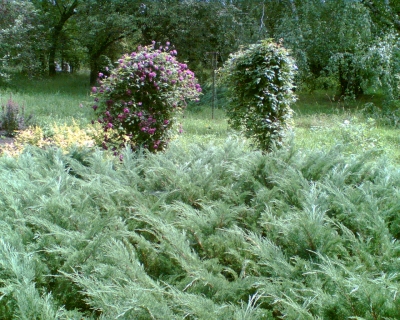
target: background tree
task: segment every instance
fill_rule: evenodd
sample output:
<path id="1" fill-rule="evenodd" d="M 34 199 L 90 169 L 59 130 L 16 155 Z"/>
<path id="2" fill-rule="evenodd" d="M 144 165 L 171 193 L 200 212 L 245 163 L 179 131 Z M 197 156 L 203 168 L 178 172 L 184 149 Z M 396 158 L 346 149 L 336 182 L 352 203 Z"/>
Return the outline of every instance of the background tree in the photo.
<path id="1" fill-rule="evenodd" d="M 129 39 L 134 38 L 138 29 L 136 20 L 140 12 L 140 5 L 139 1 L 116 0 L 112 1 L 101 0 L 99 1 L 90 0 L 85 2 L 80 8 L 77 17 L 77 24 L 80 31 L 79 42 L 85 47 L 87 51 L 90 70 L 90 83 L 93 84 L 97 81 L 97 75 L 101 68 L 101 60 L 102 56 L 108 56 L 114 62 L 120 54 L 128 49 L 123 42 L 129 43 Z"/>
<path id="2" fill-rule="evenodd" d="M 135 50 L 138 44 L 147 44 L 154 40 L 159 43 L 171 42 L 179 53 L 179 57 L 196 73 L 202 83 L 210 78 L 212 68 L 208 52 L 218 52 L 220 65 L 241 45 L 246 45 L 265 38 L 283 39 L 284 45 L 291 50 L 299 69 L 297 80 L 300 87 L 312 90 L 317 88 L 336 89 L 340 96 L 356 97 L 373 88 L 382 92 L 391 99 L 398 97 L 400 16 L 400 3 L 395 1 L 373 0 L 232 0 L 228 1 L 222 0 L 141 0 L 84 1 L 74 0 L 19 0 L 2 2 L 1 39 L 0 48 L 2 64 L 8 63 L 11 67 L 18 66 L 26 73 L 33 75 L 47 70 L 51 76 L 55 74 L 55 60 L 68 61 L 75 68 L 83 64 L 91 68 L 90 83 L 94 83 L 103 64 L 112 65 L 121 54 Z"/>
<path id="3" fill-rule="evenodd" d="M 385 26 L 390 28 L 394 28 L 400 34 L 400 2 L 396 1 L 370 0 L 362 0 L 361 2 L 369 11 L 370 9 L 371 16 L 375 23 L 381 26 Z"/>
<path id="4" fill-rule="evenodd" d="M 40 10 L 42 23 L 47 26 L 49 31 L 48 36 L 49 41 L 48 56 L 48 71 L 50 76 L 54 76 L 56 73 L 56 56 L 62 32 L 66 24 L 71 17 L 76 14 L 76 10 L 79 4 L 79 0 L 36 0 L 32 2 Z"/>
<path id="5" fill-rule="evenodd" d="M 2 1 L 0 5 L 0 75 L 1 79 L 7 79 L 12 68 L 22 72 L 27 75 L 31 76 L 36 73 L 40 73 L 43 68 L 46 46 L 46 41 L 36 41 L 44 38 L 44 29 L 39 20 L 39 13 L 29 1 Z"/>
<path id="6" fill-rule="evenodd" d="M 283 38 L 286 46 L 293 50 L 299 69 L 299 82 L 308 89 L 323 88 L 336 88 L 339 96 L 356 97 L 371 87 L 379 88 L 388 81 L 387 75 L 393 70 L 384 62 L 386 69 L 382 71 L 382 65 L 373 61 L 379 60 L 383 61 L 388 58 L 385 52 L 380 52 L 380 57 L 376 50 L 377 46 L 382 40 L 382 34 L 371 18 L 369 10 L 358 1 L 330 0 L 325 1 L 315 0 L 307 0 L 303 1 L 291 1 L 293 5 L 289 14 L 285 15 L 276 30 L 275 38 Z M 393 46 L 389 51 L 393 52 Z"/>
<path id="7" fill-rule="evenodd" d="M 247 44 L 256 38 L 252 37 L 256 30 L 254 21 L 247 16 L 240 8 L 222 1 L 148 1 L 143 3 L 141 31 L 143 42 L 148 43 L 153 40 L 162 43 L 169 40 L 179 52 L 180 59 L 187 61 L 190 68 L 194 70 L 201 81 L 205 80 L 211 68 L 209 52 L 218 52 L 221 60 L 225 61 L 231 52 L 235 51 L 242 44 Z"/>

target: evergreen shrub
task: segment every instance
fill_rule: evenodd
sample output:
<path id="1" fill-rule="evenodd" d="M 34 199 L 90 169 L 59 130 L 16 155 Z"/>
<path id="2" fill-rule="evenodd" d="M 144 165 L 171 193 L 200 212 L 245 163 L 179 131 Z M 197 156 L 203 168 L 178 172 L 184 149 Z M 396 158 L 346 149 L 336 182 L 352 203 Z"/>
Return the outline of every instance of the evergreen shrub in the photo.
<path id="1" fill-rule="evenodd" d="M 124 161 L 120 162 L 117 158 L 106 159 L 100 150 L 71 149 L 67 154 L 60 149 L 27 147 L 17 160 L 6 156 L 0 157 L 0 319 L 41 319 L 45 320 L 96 319 L 222 319 L 400 319 L 400 262 L 399 258 L 400 246 L 400 169 L 384 160 L 373 161 L 370 153 L 346 156 L 341 148 L 305 151 L 294 146 L 270 152 L 249 151 L 245 143 L 232 138 L 221 145 L 193 143 L 188 146 L 174 140 L 165 152 L 142 154 L 123 149 Z"/>
<path id="2" fill-rule="evenodd" d="M 176 114 L 186 107 L 186 100 L 197 100 L 202 90 L 193 72 L 189 70 L 185 63 L 180 63 L 176 58 L 177 50 L 170 50 L 168 41 L 164 47 L 155 48 L 155 42 L 149 46 L 139 47 L 137 51 L 130 54 L 126 54 L 118 61 L 118 65 L 110 71 L 110 75 L 99 74 L 100 87 L 92 87 L 92 93 L 95 98 L 94 110 L 99 115 L 98 122 L 102 124 L 105 133 L 103 143 L 105 149 L 111 148 L 116 150 L 128 144 L 134 150 L 141 148 L 154 152 L 165 149 L 170 139 Z"/>
<path id="3" fill-rule="evenodd" d="M 294 87 L 293 82 L 296 67 L 288 52 L 281 44 L 275 43 L 270 40 L 264 40 L 256 44 L 253 44 L 231 55 L 221 70 L 223 82 L 228 86 L 229 101 L 227 107 L 227 113 L 230 125 L 235 129 L 242 131 L 247 138 L 252 138 L 258 147 L 264 150 L 269 150 L 275 143 L 278 147 L 282 145 L 285 132 L 290 126 L 290 120 L 292 116 L 292 110 L 290 106 L 296 99 L 293 91 Z"/>

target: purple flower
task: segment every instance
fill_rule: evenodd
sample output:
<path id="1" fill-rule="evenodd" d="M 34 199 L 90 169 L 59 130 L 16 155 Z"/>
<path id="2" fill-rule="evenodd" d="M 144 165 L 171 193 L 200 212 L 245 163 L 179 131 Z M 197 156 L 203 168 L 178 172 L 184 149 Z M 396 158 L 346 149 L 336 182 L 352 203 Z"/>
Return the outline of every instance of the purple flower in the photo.
<path id="1" fill-rule="evenodd" d="M 105 75 L 104 74 L 100 72 L 98 75 L 100 79 L 101 78 Z"/>
<path id="2" fill-rule="evenodd" d="M 97 87 L 92 87 L 91 91 L 92 93 L 96 93 L 97 91 Z"/>
<path id="3" fill-rule="evenodd" d="M 113 126 L 113 124 L 112 123 L 108 123 L 107 126 L 107 128 L 112 128 Z"/>
<path id="4" fill-rule="evenodd" d="M 124 108 L 123 111 L 125 113 L 129 113 L 130 112 L 129 108 Z"/>
<path id="5" fill-rule="evenodd" d="M 92 107 L 94 110 L 94 111 L 99 107 L 97 105 L 93 105 Z"/>

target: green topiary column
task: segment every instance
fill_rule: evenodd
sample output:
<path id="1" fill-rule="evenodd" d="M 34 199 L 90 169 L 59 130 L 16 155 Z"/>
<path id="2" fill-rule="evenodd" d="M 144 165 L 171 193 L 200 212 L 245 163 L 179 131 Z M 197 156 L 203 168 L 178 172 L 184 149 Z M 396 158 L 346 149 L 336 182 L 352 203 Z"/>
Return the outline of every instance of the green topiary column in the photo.
<path id="1" fill-rule="evenodd" d="M 229 100 L 227 114 L 232 128 L 242 131 L 247 138 L 253 139 L 257 147 L 267 151 L 274 145 L 281 147 L 285 133 L 290 126 L 290 122 L 292 115 L 292 110 L 289 106 L 297 99 L 293 91 L 294 87 L 293 80 L 296 67 L 287 50 L 280 44 L 275 43 L 270 40 L 264 40 L 256 44 L 253 44 L 231 55 L 221 70 L 223 82 L 228 86 Z"/>

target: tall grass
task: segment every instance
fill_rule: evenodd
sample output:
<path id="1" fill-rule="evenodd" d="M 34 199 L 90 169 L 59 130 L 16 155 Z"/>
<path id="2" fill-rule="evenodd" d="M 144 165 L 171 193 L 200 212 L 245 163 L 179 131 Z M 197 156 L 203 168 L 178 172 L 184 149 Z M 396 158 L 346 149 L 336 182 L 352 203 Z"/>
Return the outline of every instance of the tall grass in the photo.
<path id="1" fill-rule="evenodd" d="M 344 146 L 343 152 L 350 154 L 355 154 L 367 151 L 374 151 L 376 155 L 381 155 L 389 158 L 395 163 L 400 163 L 400 140 L 398 132 L 399 128 L 388 126 L 370 115 L 366 115 L 363 111 L 366 103 L 373 103 L 378 106 L 382 105 L 384 97 L 377 95 L 366 95 L 355 101 L 342 101 L 335 97 L 333 93 L 317 91 L 313 93 L 300 93 L 298 103 L 294 106 L 295 132 L 295 142 L 301 147 L 307 149 L 317 149 L 330 148 L 339 144 Z"/>
<path id="2" fill-rule="evenodd" d="M 33 114 L 35 122 L 39 125 L 44 126 L 48 123 L 71 123 L 72 119 L 82 123 L 83 125 L 88 123 L 91 115 L 91 110 L 88 106 L 91 101 L 89 94 L 88 76 L 84 73 L 72 75 L 70 74 L 58 74 L 55 78 L 33 79 L 29 79 L 25 77 L 14 77 L 12 82 L 6 88 L 0 88 L 0 103 L 4 104 L 10 97 L 20 105 L 24 105 L 26 114 Z"/>
<path id="3" fill-rule="evenodd" d="M 349 153 L 356 153 L 374 150 L 377 155 L 384 155 L 396 163 L 400 163 L 400 148 L 398 131 L 395 127 L 386 126 L 363 115 L 362 110 L 366 102 L 372 102 L 379 107 L 383 98 L 378 95 L 367 95 L 356 101 L 343 101 L 330 92 L 317 91 L 312 93 L 299 93 L 299 99 L 293 108 L 295 112 L 294 119 L 293 142 L 303 149 L 317 149 L 330 148 L 338 144 L 346 146 L 343 151 Z M 93 118 L 93 113 L 91 108 L 92 100 L 88 83 L 88 75 L 84 73 L 76 74 L 59 74 L 57 77 L 31 80 L 16 76 L 8 88 L 0 88 L 0 102 L 5 103 L 10 96 L 18 103 L 25 106 L 25 114 L 34 114 L 34 122 L 46 131 L 52 131 L 47 128 L 51 125 L 78 125 L 85 128 Z M 177 122 L 183 125 L 184 134 L 178 136 L 182 144 L 194 142 L 199 143 L 212 140 L 222 142 L 229 136 L 237 134 L 229 129 L 224 112 L 224 91 L 218 90 L 215 111 L 211 110 L 212 96 L 209 88 L 199 104 L 190 104 L 184 114 L 178 117 Z"/>

